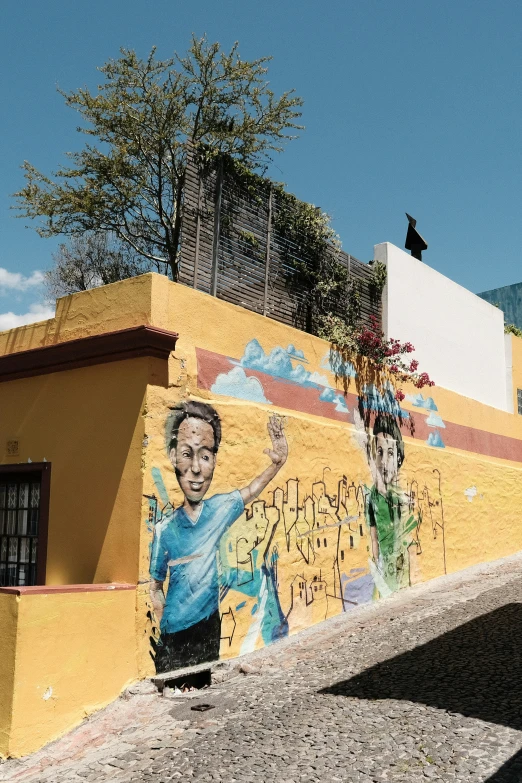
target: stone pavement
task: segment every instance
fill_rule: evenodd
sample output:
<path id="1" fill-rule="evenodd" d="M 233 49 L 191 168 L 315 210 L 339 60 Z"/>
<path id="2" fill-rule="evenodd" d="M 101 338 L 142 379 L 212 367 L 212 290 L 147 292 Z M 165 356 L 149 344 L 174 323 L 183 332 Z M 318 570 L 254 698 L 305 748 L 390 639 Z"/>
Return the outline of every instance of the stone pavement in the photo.
<path id="1" fill-rule="evenodd" d="M 0 763 L 0 781 L 68 783 L 75 781 L 124 781 L 130 783 L 181 781 L 272 782 L 363 783 L 437 781 L 520 783 L 522 777 L 522 554 L 421 585 L 374 604 L 364 606 L 226 666 L 217 665 L 210 688 L 178 697 L 169 689 L 161 696 L 149 682 L 140 684 L 66 736 L 28 758 Z M 200 713 L 190 708 L 204 702 L 213 708 Z"/>

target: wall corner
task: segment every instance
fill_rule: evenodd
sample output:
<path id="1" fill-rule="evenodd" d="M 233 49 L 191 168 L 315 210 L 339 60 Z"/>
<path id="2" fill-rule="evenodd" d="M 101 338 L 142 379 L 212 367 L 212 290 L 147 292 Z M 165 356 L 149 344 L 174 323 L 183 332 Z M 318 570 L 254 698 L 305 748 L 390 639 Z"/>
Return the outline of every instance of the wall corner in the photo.
<path id="1" fill-rule="evenodd" d="M 504 334 L 505 359 L 506 375 L 506 411 L 513 414 L 515 411 L 515 394 L 513 386 L 513 372 L 512 343 L 513 339 L 511 333 Z"/>
<path id="2" fill-rule="evenodd" d="M 20 597 L 13 594 L 0 594 L 0 626 L 2 630 L 0 637 L 0 758 L 8 758 L 11 754 L 14 699 L 18 634 L 18 625 Z"/>
<path id="3" fill-rule="evenodd" d="M 389 243 L 385 242 L 374 245 L 374 260 L 383 263 L 386 267 L 387 273 L 386 282 L 381 295 L 382 315 L 382 329 L 386 337 L 388 337 L 388 300 L 389 282 L 388 278 L 389 274 L 388 257 L 388 251 Z"/>
<path id="4" fill-rule="evenodd" d="M 151 284 L 150 293 L 151 298 L 150 305 L 150 324 L 155 327 L 169 330 L 170 326 L 169 309 L 169 290 L 172 283 L 167 276 L 151 272 L 150 277 Z"/>

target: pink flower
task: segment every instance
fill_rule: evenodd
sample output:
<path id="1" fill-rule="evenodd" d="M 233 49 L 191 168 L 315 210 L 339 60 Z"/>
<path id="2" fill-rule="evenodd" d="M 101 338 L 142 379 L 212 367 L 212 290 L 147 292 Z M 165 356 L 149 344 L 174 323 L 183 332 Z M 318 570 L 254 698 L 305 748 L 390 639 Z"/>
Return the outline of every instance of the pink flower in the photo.
<path id="1" fill-rule="evenodd" d="M 397 390 L 395 393 L 395 399 L 400 402 L 405 399 L 405 394 L 401 391 L 403 390 Z"/>

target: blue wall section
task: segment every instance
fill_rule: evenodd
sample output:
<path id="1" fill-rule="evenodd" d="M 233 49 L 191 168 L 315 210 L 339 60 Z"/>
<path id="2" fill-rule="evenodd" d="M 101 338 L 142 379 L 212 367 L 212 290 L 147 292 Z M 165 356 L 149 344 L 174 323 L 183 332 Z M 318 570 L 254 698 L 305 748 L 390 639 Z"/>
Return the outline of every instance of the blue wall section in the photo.
<path id="1" fill-rule="evenodd" d="M 479 293 L 478 296 L 492 304 L 498 304 L 504 313 L 506 323 L 513 324 L 522 330 L 522 283 L 512 284 L 512 285 Z"/>

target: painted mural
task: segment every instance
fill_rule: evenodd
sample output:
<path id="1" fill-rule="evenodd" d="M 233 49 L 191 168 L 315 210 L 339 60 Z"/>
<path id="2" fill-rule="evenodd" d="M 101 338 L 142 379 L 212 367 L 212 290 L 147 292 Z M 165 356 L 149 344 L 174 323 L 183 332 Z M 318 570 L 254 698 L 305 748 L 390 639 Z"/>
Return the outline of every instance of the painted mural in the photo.
<path id="1" fill-rule="evenodd" d="M 412 414 L 401 408 L 390 385 L 364 382 L 352 365 L 327 352 L 316 371 L 309 365 L 303 351 L 293 345 L 275 347 L 267 353 L 254 338 L 237 360 L 198 349 L 198 388 L 209 393 L 210 401 L 188 398 L 176 404 L 163 418 L 164 452 L 169 460 L 151 467 L 155 490 L 149 497 L 150 559 L 150 592 L 154 624 L 153 653 L 157 672 L 244 654 L 358 605 L 386 595 L 423 579 L 422 562 L 426 545 L 441 574 L 446 568 L 441 472 L 432 468 L 425 475 L 403 476 L 408 451 L 402 432 L 412 435 Z M 438 450 L 442 420 L 437 413 L 424 442 Z M 420 396 L 409 402 L 434 414 L 438 409 L 433 399 Z M 214 491 L 214 478 L 220 470 L 219 489 Z M 344 381 L 341 392 L 332 378 Z"/>
<path id="2" fill-rule="evenodd" d="M 244 512 L 246 505 L 253 502 L 278 473 L 288 457 L 288 446 L 281 417 L 270 415 L 267 428 L 272 447 L 264 449 L 270 464 L 247 485 L 229 492 L 206 497 L 211 485 L 221 439 L 221 419 L 212 405 L 196 401 L 188 401 L 180 404 L 167 418 L 168 455 L 184 498 L 182 505 L 164 511 L 160 522 L 156 524 L 151 554 L 151 597 L 156 618 L 161 623 L 155 663 L 158 671 L 165 671 L 218 658 L 221 638 L 221 618 L 219 608 L 220 587 L 218 575 L 217 554 L 223 535 Z M 274 581 L 273 568 L 265 568 L 263 591 L 268 592 L 266 580 Z M 164 584 L 168 574 L 168 588 L 165 595 Z"/>

